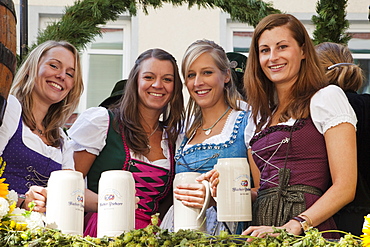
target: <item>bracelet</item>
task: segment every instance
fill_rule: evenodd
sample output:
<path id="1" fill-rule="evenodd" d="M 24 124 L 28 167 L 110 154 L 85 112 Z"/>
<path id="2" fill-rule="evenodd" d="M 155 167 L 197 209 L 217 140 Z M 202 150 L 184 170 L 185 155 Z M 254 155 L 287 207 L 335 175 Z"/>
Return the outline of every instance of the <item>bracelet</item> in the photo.
<path id="1" fill-rule="evenodd" d="M 305 219 L 299 216 L 295 216 L 297 217 L 293 217 L 292 219 L 298 221 L 301 225 L 302 228 L 304 232 L 308 231 L 311 227 Z"/>
<path id="2" fill-rule="evenodd" d="M 21 199 L 22 199 L 24 200 L 20 203 L 19 208 L 23 209 L 22 208 L 22 207 L 25 201 L 26 197 L 26 195 L 22 194 L 18 194 L 18 198 Z"/>
<path id="3" fill-rule="evenodd" d="M 25 202 L 25 198 L 21 203 L 19 207 L 21 210 Z"/>
<path id="4" fill-rule="evenodd" d="M 313 227 L 313 222 L 310 217 L 306 216 L 308 215 L 301 214 L 298 216 L 305 218 L 307 218 L 309 222 L 311 227 Z"/>

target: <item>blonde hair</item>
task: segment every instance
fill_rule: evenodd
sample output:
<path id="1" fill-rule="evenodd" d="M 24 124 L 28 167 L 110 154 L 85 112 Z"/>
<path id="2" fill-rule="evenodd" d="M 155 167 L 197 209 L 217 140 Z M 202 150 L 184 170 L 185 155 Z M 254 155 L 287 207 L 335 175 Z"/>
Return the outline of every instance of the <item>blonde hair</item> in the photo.
<path id="1" fill-rule="evenodd" d="M 223 48 L 214 42 L 209 40 L 204 39 L 202 40 L 198 40 L 191 44 L 187 49 L 184 55 L 182 62 L 182 73 L 185 80 L 185 85 L 189 69 L 193 62 L 200 56 L 205 53 L 210 54 L 219 70 L 225 74 L 230 73 L 230 81 L 224 84 L 224 99 L 227 105 L 236 110 L 241 110 L 237 104 L 237 100 L 241 100 L 243 98 L 237 89 L 233 80 L 231 73 L 230 63 L 225 52 Z M 202 120 L 201 108 L 196 103 L 193 98 L 189 98 L 187 109 L 187 122 L 190 123 L 190 118 L 194 118 L 192 123 L 190 127 L 186 131 L 186 136 L 188 137 L 192 136 L 200 124 Z"/>
<path id="2" fill-rule="evenodd" d="M 63 100 L 50 106 L 46 115 L 42 123 L 45 128 L 45 136 L 47 140 L 52 146 L 59 147 L 62 143 L 60 132 L 60 128 L 62 127 L 78 105 L 80 97 L 83 91 L 83 85 L 79 54 L 76 48 L 71 44 L 65 41 L 57 41 L 49 40 L 39 45 L 33 50 L 30 53 L 19 69 L 15 76 L 13 85 L 11 92 L 20 102 L 22 106 L 22 117 L 25 124 L 32 130 L 36 130 L 36 123 L 32 111 L 34 104 L 38 104 L 32 99 L 32 94 L 38 74 L 40 59 L 51 49 L 57 47 L 63 47 L 72 52 L 75 58 L 75 64 L 74 83 L 73 87 Z"/>
<path id="3" fill-rule="evenodd" d="M 316 46 L 315 48 L 321 63 L 326 73 L 329 83 L 337 85 L 345 91 L 350 91 L 348 90 L 356 91 L 360 89 L 364 82 L 365 78 L 362 69 L 358 65 L 354 64 L 352 54 L 348 47 L 340 44 L 329 42 L 325 42 Z"/>

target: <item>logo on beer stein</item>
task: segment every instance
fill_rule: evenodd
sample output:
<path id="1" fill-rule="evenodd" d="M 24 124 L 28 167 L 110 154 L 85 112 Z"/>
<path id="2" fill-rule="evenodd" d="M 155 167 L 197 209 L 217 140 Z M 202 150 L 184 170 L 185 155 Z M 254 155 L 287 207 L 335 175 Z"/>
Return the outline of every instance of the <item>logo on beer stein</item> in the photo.
<path id="1" fill-rule="evenodd" d="M 71 206 L 77 207 L 76 210 L 83 210 L 84 208 L 84 191 L 80 189 L 79 189 L 72 191 L 70 198 L 72 200 L 68 201 L 68 205 Z"/>
<path id="2" fill-rule="evenodd" d="M 115 199 L 115 198 L 114 194 L 108 194 L 104 196 L 104 200 L 106 201 L 110 201 Z"/>
<path id="3" fill-rule="evenodd" d="M 242 188 L 243 187 L 247 187 L 249 183 L 248 180 L 242 180 L 241 183 Z"/>
<path id="4" fill-rule="evenodd" d="M 76 202 L 83 203 L 83 196 L 79 195 L 78 195 L 76 199 L 78 201 Z"/>

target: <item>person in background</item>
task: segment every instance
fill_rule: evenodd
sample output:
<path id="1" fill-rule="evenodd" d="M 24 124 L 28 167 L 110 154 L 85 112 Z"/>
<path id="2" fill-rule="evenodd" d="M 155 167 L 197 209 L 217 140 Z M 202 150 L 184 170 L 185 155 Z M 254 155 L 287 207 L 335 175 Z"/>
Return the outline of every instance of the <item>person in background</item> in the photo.
<path id="1" fill-rule="evenodd" d="M 117 82 L 112 90 L 111 95 L 98 105 L 106 108 L 108 108 L 112 105 L 117 103 L 121 98 L 123 94 L 124 89 L 127 82 L 127 79 L 123 79 L 125 80 L 120 80 Z"/>
<path id="2" fill-rule="evenodd" d="M 356 116 L 343 91 L 337 86 L 328 84 L 311 40 L 303 24 L 293 16 L 288 14 L 273 14 L 262 19 L 256 27 L 253 36 L 244 81 L 247 94 L 247 102 L 252 108 L 251 118 L 248 122 L 246 133 L 249 141 L 248 159 L 252 170 L 257 168 L 260 172 L 260 185 L 253 207 L 253 226 L 248 227 L 242 234 L 257 237 L 263 237 L 274 232 L 273 226 L 284 228 L 290 233 L 300 235 L 311 227 L 317 227 L 320 231 L 337 229 L 332 216 L 354 198 L 357 174 L 356 149 Z M 212 174 L 207 174 L 210 179 L 213 190 L 218 185 L 218 172 L 213 170 Z M 338 239 L 338 234 L 327 233 L 324 237 Z"/>
<path id="3" fill-rule="evenodd" d="M 127 80 L 123 94 L 119 102 L 108 109 L 101 107 L 93 107 L 82 113 L 68 131 L 73 143 L 75 166 L 77 171 L 81 171 L 87 179 L 87 188 L 98 194 L 98 185 L 101 173 L 108 170 L 126 170 L 132 172 L 136 186 L 136 195 L 141 199 L 135 216 L 137 229 L 146 227 L 150 223 L 151 215 L 168 209 L 161 204 L 172 194 L 172 185 L 174 174 L 174 152 L 175 142 L 181 127 L 184 115 L 183 105 L 182 84 L 176 61 L 172 55 L 162 49 L 151 49 L 142 53 L 136 60 Z M 89 213 L 86 217 L 87 222 L 84 235 L 96 236 L 97 213 Z M 97 196 L 93 206 L 97 209 Z"/>
<path id="4" fill-rule="evenodd" d="M 333 217 L 339 229 L 354 234 L 358 236 L 362 235 L 362 228 L 365 216 L 370 213 L 370 154 L 369 150 L 370 144 L 370 94 L 359 94 L 355 93 L 362 87 L 364 81 L 364 77 L 362 69 L 354 63 L 351 52 L 347 46 L 330 42 L 325 42 L 316 46 L 315 48 L 330 84 L 336 85 L 343 89 L 348 99 L 356 114 L 358 120 L 357 125 L 356 139 L 357 147 L 357 162 L 358 174 L 355 199 L 350 203 L 345 206 Z"/>
<path id="5" fill-rule="evenodd" d="M 180 135 L 177 141 L 177 148 L 175 157 L 176 165 L 176 173 L 187 172 L 194 172 L 205 173 L 212 170 L 218 158 L 241 157 L 247 157 L 247 148 L 245 144 L 244 132 L 249 114 L 248 108 L 237 90 L 231 74 L 230 63 L 223 48 L 209 40 L 197 40 L 187 48 L 182 61 L 182 73 L 185 79 L 185 84 L 189 92 L 190 97 L 187 108 L 187 119 L 185 127 L 185 132 Z M 204 186 L 201 184 L 179 185 L 174 192 L 175 198 L 181 200 L 184 205 L 201 209 L 205 200 Z M 230 223 L 225 224 L 217 222 L 215 208 L 211 207 L 207 212 L 207 232 L 216 236 L 220 230 L 228 230 L 232 233 L 241 233 L 244 224 Z M 215 205 L 214 201 L 211 205 Z"/>
<path id="6" fill-rule="evenodd" d="M 247 61 L 247 57 L 244 55 L 240 53 L 234 52 L 227 52 L 226 55 L 230 62 L 231 74 L 233 78 L 233 82 L 236 84 L 237 91 L 242 95 L 242 99 L 246 101 L 246 91 L 245 93 L 243 78 L 246 66 Z"/>
<path id="7" fill-rule="evenodd" d="M 45 211 L 46 185 L 51 172 L 62 169 L 74 169 L 73 152 L 67 141 L 67 137 L 62 128 L 68 118 L 73 112 L 78 104 L 80 96 L 83 90 L 83 85 L 79 54 L 75 47 L 66 41 L 46 41 L 32 50 L 16 74 L 9 97 L 3 124 L 0 128 L 0 154 L 6 163 L 5 170 L 3 174 L 10 189 L 15 190 L 19 196 L 18 207 L 28 209 L 29 201 L 36 201 L 35 211 Z"/>

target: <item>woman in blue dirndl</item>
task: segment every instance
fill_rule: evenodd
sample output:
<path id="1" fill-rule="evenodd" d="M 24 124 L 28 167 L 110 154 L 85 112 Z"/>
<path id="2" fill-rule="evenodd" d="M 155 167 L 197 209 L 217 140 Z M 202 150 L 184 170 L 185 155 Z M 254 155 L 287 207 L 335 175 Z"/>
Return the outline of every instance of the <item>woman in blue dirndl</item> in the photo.
<path id="1" fill-rule="evenodd" d="M 194 172 L 205 173 L 213 169 L 219 158 L 226 158 L 247 157 L 247 148 L 245 142 L 245 130 L 249 113 L 246 103 L 241 101 L 242 97 L 237 90 L 231 75 L 230 63 L 223 48 L 212 41 L 206 40 L 198 40 L 189 46 L 182 61 L 182 72 L 185 79 L 185 83 L 190 95 L 187 110 L 187 123 L 185 127 L 185 132 L 179 135 L 175 157 L 175 173 Z M 179 185 L 174 191 L 175 198 L 181 200 L 186 206 L 199 208 L 203 207 L 205 190 L 201 184 Z M 206 230 L 209 234 L 216 235 L 222 230 L 226 230 L 232 233 L 241 233 L 244 227 L 242 223 L 234 222 L 218 222 L 216 218 L 216 203 L 212 200 L 211 205 L 206 214 Z"/>

